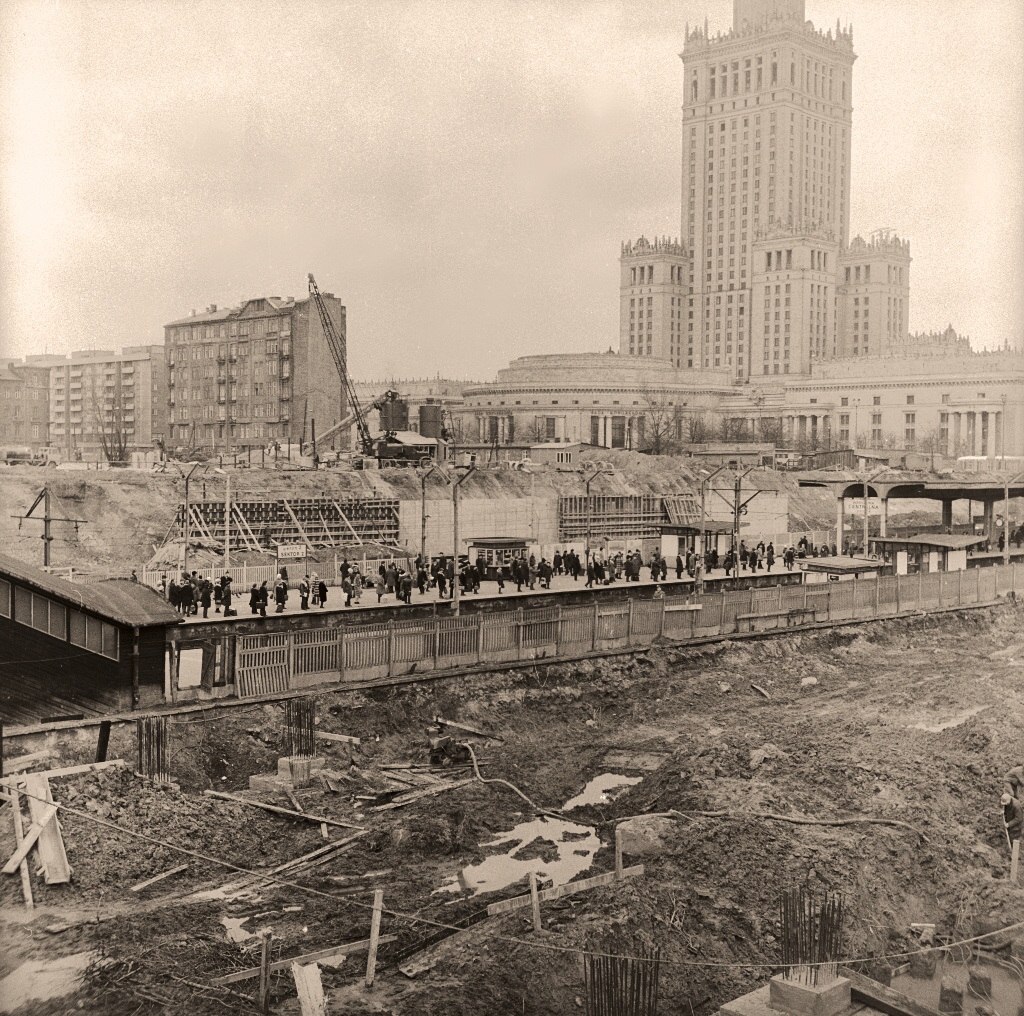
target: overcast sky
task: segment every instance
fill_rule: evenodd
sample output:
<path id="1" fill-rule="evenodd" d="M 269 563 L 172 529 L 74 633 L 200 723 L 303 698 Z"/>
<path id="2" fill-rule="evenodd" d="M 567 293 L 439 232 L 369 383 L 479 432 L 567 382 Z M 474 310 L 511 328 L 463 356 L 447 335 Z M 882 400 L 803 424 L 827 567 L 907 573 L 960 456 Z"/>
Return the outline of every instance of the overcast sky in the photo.
<path id="1" fill-rule="evenodd" d="M 162 324 L 196 309 L 259 295 L 305 296 L 308 271 L 348 306 L 349 362 L 356 377 L 443 375 L 486 379 L 517 354 L 617 347 L 619 243 L 629 236 L 679 233 L 681 61 L 685 21 L 730 27 L 731 1 L 607 2 L 293 2 L 2 0 L 0 15 L 0 356 L 163 341 Z M 808 16 L 823 28 L 853 21 L 855 36 L 852 231 L 891 226 L 911 240 L 911 330 L 956 326 L 980 345 L 994 345 L 1022 331 L 1024 4 L 1019 0 L 808 0 Z"/>

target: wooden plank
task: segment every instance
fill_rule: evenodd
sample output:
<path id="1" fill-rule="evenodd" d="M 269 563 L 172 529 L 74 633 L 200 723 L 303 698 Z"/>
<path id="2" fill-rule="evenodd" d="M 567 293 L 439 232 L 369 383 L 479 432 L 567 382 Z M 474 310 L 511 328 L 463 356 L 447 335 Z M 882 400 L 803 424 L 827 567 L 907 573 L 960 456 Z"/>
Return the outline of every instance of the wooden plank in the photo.
<path id="1" fill-rule="evenodd" d="M 417 800 L 438 794 L 442 792 L 459 788 L 475 782 L 474 778 L 443 783 L 430 787 L 404 794 L 388 803 L 368 808 L 372 812 L 381 812 L 402 807 Z"/>
<path id="2" fill-rule="evenodd" d="M 21 844 L 23 836 L 23 821 L 20 803 L 20 793 L 16 790 L 11 790 L 10 795 L 13 812 L 13 820 L 16 844 Z M 31 880 L 27 860 L 23 860 L 20 865 L 20 871 L 23 895 L 26 908 L 30 910 L 34 909 L 34 902 L 31 885 Z"/>
<path id="3" fill-rule="evenodd" d="M 467 732 L 488 739 L 499 741 L 504 741 L 500 736 L 486 732 L 480 729 L 443 718 L 439 716 L 435 716 L 435 722 L 442 725 Z"/>
<path id="4" fill-rule="evenodd" d="M 257 801 L 247 799 L 228 793 L 206 790 L 203 795 L 236 803 L 257 808 L 287 817 L 296 818 L 317 823 L 349 829 L 364 830 L 365 827 L 317 815 L 294 811 Z"/>
<path id="5" fill-rule="evenodd" d="M 49 780 L 87 772 L 100 771 L 105 769 L 125 765 L 125 759 L 115 759 L 104 762 L 85 764 L 40 771 L 27 775 L 40 776 Z M 24 776 L 16 777 L 19 781 L 23 781 Z M 10 783 L 5 778 L 4 783 Z"/>
<path id="6" fill-rule="evenodd" d="M 48 749 L 38 751 L 11 758 L 4 759 L 3 768 L 4 772 L 9 775 L 19 772 L 33 765 L 37 762 L 50 757 L 51 753 Z"/>
<path id="7" fill-rule="evenodd" d="M 383 890 L 377 889 L 374 893 L 373 909 L 372 913 L 365 982 L 366 988 L 372 988 L 375 977 L 377 953 L 380 937 L 380 927 L 383 903 Z"/>
<path id="8" fill-rule="evenodd" d="M 853 1002 L 867 1005 L 886 1016 L 938 1016 L 937 1011 L 921 1004 L 908 996 L 848 968 L 840 966 L 838 970 L 839 975 L 851 981 L 851 993 Z"/>
<path id="9" fill-rule="evenodd" d="M 324 731 L 314 730 L 315 738 L 322 740 L 341 743 L 345 743 L 357 745 L 361 745 L 361 738 Z M 286 726 L 281 729 L 286 730 L 293 729 Z"/>
<path id="10" fill-rule="evenodd" d="M 47 777 L 43 774 L 31 773 L 25 777 L 25 790 L 33 823 L 43 825 L 42 831 L 37 842 L 39 853 L 44 869 L 44 879 L 47 884 L 64 884 L 70 882 L 71 871 L 56 814 L 43 824 L 42 820 L 48 808 L 53 802 Z"/>
<path id="11" fill-rule="evenodd" d="M 135 893 L 140 891 L 154 884 L 184 871 L 190 866 L 186 863 L 152 877 L 131 887 L 129 891 Z"/>
<path id="12" fill-rule="evenodd" d="M 294 963 L 329 962 L 335 958 L 368 949 L 371 941 L 367 939 L 332 947 L 275 962 L 270 964 L 269 971 L 272 973 L 289 968 Z M 258 977 L 260 973 L 260 967 L 255 967 L 233 973 L 210 981 L 211 985 L 220 986 Z M 378 945 L 397 941 L 397 935 L 385 935 L 378 938 Z"/>
<path id="13" fill-rule="evenodd" d="M 323 989 L 319 966 L 315 963 L 302 964 L 292 961 L 291 970 L 296 988 L 302 1016 L 327 1016 L 327 1004 Z"/>
<path id="14" fill-rule="evenodd" d="M 586 879 L 539 891 L 537 900 L 544 901 L 556 899 L 600 886 L 612 884 L 617 880 L 616 873 L 612 871 Z M 532 905 L 532 896 L 527 894 L 496 902 L 488 906 L 487 911 L 488 916 L 506 913 Z M 621 875 L 622 879 L 644 875 L 644 864 L 624 868 Z"/>
<path id="15" fill-rule="evenodd" d="M 56 814 L 58 809 L 51 805 L 46 807 L 39 822 L 33 822 L 22 838 L 19 846 L 2 869 L 3 874 L 12 875 L 18 870 L 30 851 L 35 845 L 46 823 L 50 821 Z"/>

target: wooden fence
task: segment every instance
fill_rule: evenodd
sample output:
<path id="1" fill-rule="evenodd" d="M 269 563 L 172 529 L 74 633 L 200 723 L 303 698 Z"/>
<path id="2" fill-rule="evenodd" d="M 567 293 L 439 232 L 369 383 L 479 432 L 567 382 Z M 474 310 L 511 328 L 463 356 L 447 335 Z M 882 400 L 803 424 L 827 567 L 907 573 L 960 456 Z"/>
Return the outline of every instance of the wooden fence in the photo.
<path id="1" fill-rule="evenodd" d="M 568 660 L 603 651 L 650 645 L 660 639 L 682 644 L 692 639 L 802 627 L 817 623 L 878 619 L 913 612 L 926 612 L 995 602 L 1000 596 L 1024 594 L 1024 563 L 954 572 L 871 578 L 799 586 L 793 585 L 694 594 L 686 598 L 630 599 L 619 603 L 566 607 L 558 606 L 341 627 L 328 621 L 323 627 L 276 634 L 225 636 L 223 649 L 234 659 L 217 694 L 245 698 L 276 694 L 319 685 L 393 678 L 453 668 L 539 659 Z M 176 653 L 189 648 L 188 628 L 172 630 L 171 675 L 178 672 Z M 201 688 L 168 688 L 171 697 L 179 701 L 202 694 Z"/>

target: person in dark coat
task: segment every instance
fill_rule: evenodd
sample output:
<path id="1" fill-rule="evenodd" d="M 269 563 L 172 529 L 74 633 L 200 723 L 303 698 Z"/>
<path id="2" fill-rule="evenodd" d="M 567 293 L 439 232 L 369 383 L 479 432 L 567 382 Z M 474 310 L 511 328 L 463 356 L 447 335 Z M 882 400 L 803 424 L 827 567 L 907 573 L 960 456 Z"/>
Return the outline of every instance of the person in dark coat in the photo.
<path id="1" fill-rule="evenodd" d="M 309 608 L 309 594 L 310 590 L 309 581 L 309 576 L 307 575 L 300 581 L 298 589 L 300 598 L 300 610 L 306 610 Z"/>
<path id="2" fill-rule="evenodd" d="M 222 581 L 222 591 L 221 600 L 225 617 L 233 616 L 237 616 L 237 611 L 232 608 L 232 593 L 231 584 L 232 580 L 230 576 L 225 576 Z"/>
<path id="3" fill-rule="evenodd" d="M 276 613 L 284 612 L 288 596 L 287 583 L 280 575 L 275 585 L 274 596 L 276 604 Z"/>
<path id="4" fill-rule="evenodd" d="M 261 616 L 266 617 L 266 612 L 269 601 L 269 592 L 267 588 L 267 582 L 265 579 L 261 584 L 258 591 L 259 601 L 259 608 Z"/>
<path id="5" fill-rule="evenodd" d="M 208 580 L 202 580 L 200 599 L 203 611 L 203 618 L 208 620 L 208 611 L 211 605 L 213 584 Z"/>
<path id="6" fill-rule="evenodd" d="M 254 581 L 250 590 L 249 604 L 253 615 L 257 615 L 260 610 L 261 595 L 259 587 Z"/>
<path id="7" fill-rule="evenodd" d="M 180 612 L 180 598 L 179 587 L 172 577 L 167 586 L 167 596 L 169 604 L 176 610 Z"/>
<path id="8" fill-rule="evenodd" d="M 1000 800 L 1003 810 L 1003 820 L 1006 828 L 1006 832 L 1011 844 L 1016 840 L 1022 839 L 1022 831 L 1024 831 L 1024 811 L 1019 801 L 1007 792 L 1002 795 Z"/>
<path id="9" fill-rule="evenodd" d="M 179 588 L 179 598 L 182 614 L 187 616 L 192 613 L 193 593 L 193 586 L 187 579 Z"/>
<path id="10" fill-rule="evenodd" d="M 318 595 L 321 608 L 325 608 L 326 604 L 328 592 L 328 588 L 325 582 L 321 579 L 318 584 Z"/>

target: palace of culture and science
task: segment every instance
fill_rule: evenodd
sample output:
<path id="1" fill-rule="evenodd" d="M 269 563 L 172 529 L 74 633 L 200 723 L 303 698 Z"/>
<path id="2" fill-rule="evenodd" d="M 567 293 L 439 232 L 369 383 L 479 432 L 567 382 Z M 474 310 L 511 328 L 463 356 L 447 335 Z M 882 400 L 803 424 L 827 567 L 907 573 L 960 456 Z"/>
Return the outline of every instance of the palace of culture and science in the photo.
<path id="1" fill-rule="evenodd" d="M 687 26 L 684 44 L 680 239 L 642 238 L 621 244 L 619 353 L 528 356 L 514 361 L 491 383 L 465 391 L 468 430 L 484 441 L 504 441 L 513 433 L 608 446 L 640 446 L 651 405 L 671 409 L 681 431 L 694 413 L 737 424 L 733 431 L 832 448 L 869 445 L 991 456 L 1024 454 L 1024 348 L 977 353 L 953 330 L 920 336 L 910 333 L 910 243 L 888 228 L 850 237 L 855 52 L 852 27 L 819 30 L 806 17 L 804 0 L 733 0 L 733 28 L 723 35 Z"/>

